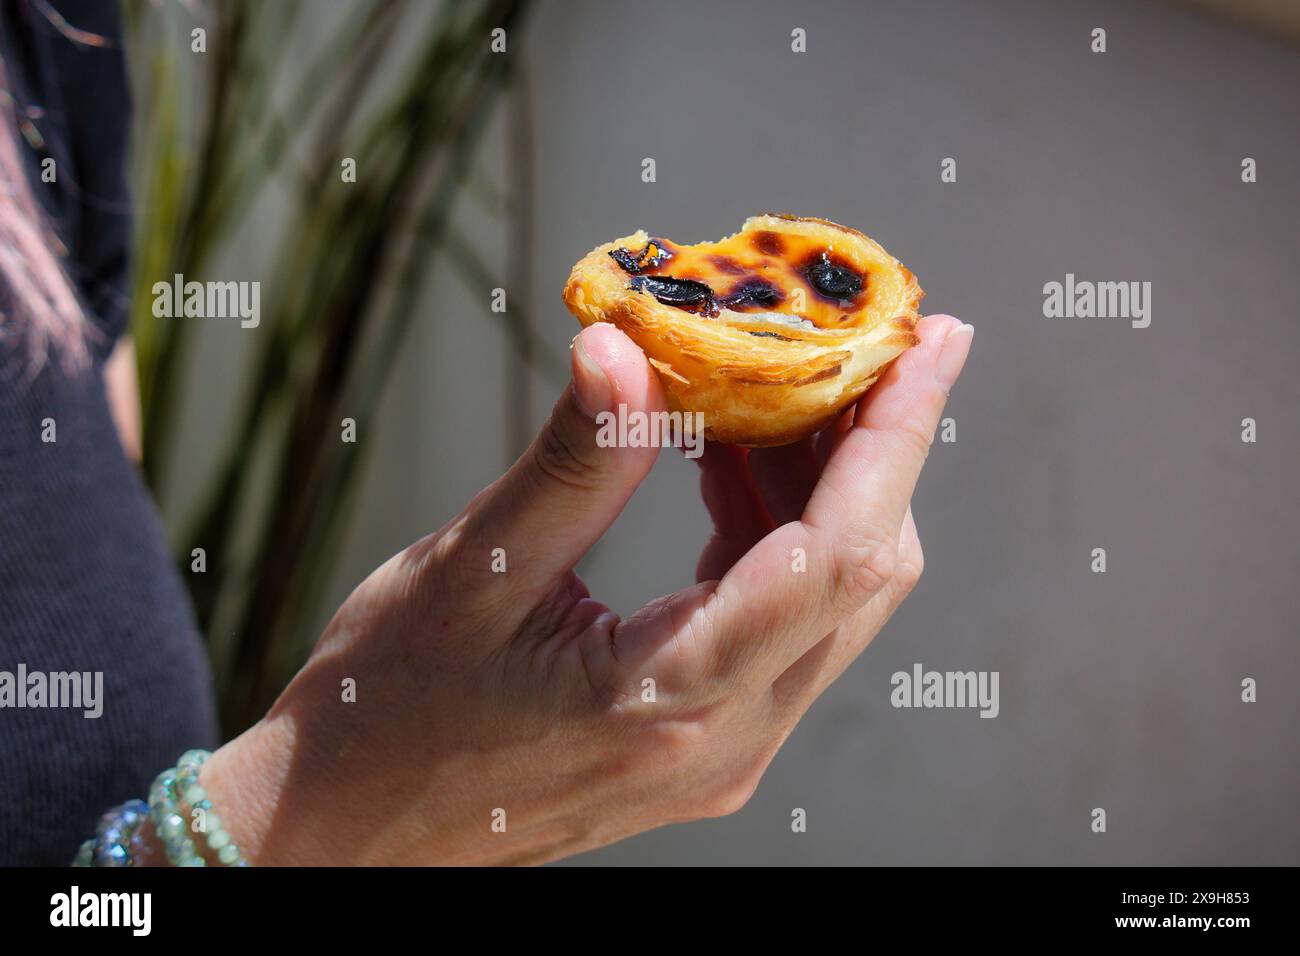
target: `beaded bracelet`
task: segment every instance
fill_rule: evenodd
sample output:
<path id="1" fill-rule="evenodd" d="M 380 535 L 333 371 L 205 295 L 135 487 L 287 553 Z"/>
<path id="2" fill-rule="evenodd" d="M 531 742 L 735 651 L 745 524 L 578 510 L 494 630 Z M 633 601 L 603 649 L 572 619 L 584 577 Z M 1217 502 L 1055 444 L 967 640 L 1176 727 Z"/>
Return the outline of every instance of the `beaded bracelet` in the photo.
<path id="1" fill-rule="evenodd" d="M 132 849 L 145 818 L 151 820 L 169 861 L 173 866 L 207 866 L 206 861 L 190 833 L 201 833 L 207 847 L 214 851 L 220 863 L 226 866 L 249 866 L 215 812 L 206 791 L 199 782 L 200 769 L 211 753 L 203 750 L 191 750 L 184 753 L 175 766 L 159 774 L 150 788 L 148 803 L 134 799 L 106 813 L 98 824 L 95 837 L 82 843 L 72 865 L 76 867 L 121 867 L 134 865 Z M 187 825 L 185 812 L 196 820 L 193 827 Z"/>
<path id="2" fill-rule="evenodd" d="M 142 800 L 130 800 L 104 814 L 98 824 L 95 837 L 82 844 L 72 865 L 79 867 L 129 867 L 133 865 L 132 845 L 139 829 L 148 816 L 148 807 Z"/>
<path id="3" fill-rule="evenodd" d="M 206 861 L 197 847 L 181 810 L 187 806 L 190 817 L 200 813 L 193 830 L 204 835 L 206 845 L 215 852 L 220 863 L 226 866 L 248 866 L 241 852 L 214 812 L 206 791 L 199 782 L 200 768 L 211 755 L 208 751 L 190 750 L 183 754 L 174 768 L 164 771 L 155 779 L 149 794 L 149 815 L 170 862 L 175 866 L 206 866 Z"/>

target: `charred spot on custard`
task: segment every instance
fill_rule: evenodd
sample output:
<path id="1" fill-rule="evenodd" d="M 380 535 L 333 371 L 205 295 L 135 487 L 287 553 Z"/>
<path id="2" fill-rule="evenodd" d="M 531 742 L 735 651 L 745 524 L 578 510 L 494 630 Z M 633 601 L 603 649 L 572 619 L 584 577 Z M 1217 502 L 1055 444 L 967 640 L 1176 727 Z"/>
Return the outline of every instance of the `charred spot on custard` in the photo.
<path id="1" fill-rule="evenodd" d="M 697 280 L 663 276 L 635 276 L 630 282 L 629 287 L 637 291 L 647 292 L 662 304 L 711 317 L 718 314 L 718 306 L 712 289 L 705 283 Z"/>
<path id="2" fill-rule="evenodd" d="M 771 231 L 761 231 L 755 233 L 751 239 L 751 243 L 756 250 L 766 255 L 778 257 L 784 254 L 785 245 L 780 235 Z"/>
<path id="3" fill-rule="evenodd" d="M 770 282 L 757 276 L 751 276 L 738 283 L 732 291 L 717 301 L 721 307 L 739 311 L 749 308 L 768 310 L 775 308 L 784 300 L 784 293 Z"/>
<path id="4" fill-rule="evenodd" d="M 651 238 L 641 252 L 635 254 L 624 248 L 617 248 L 610 251 L 609 255 L 627 272 L 633 275 L 639 275 L 648 269 L 657 269 L 674 255 L 662 240 Z"/>
<path id="5" fill-rule="evenodd" d="M 751 275 L 743 279 L 725 296 L 719 297 L 707 283 L 694 278 L 667 276 L 654 276 L 638 275 L 631 280 L 629 287 L 637 291 L 647 292 L 662 304 L 710 317 L 716 317 L 722 308 L 740 311 L 747 309 L 770 310 L 782 303 L 785 293 L 764 278 Z"/>
<path id="6" fill-rule="evenodd" d="M 732 275 L 743 275 L 748 272 L 747 268 L 728 255 L 715 254 L 708 256 L 708 260 L 719 272 Z"/>
<path id="7" fill-rule="evenodd" d="M 814 291 L 826 299 L 839 302 L 849 301 L 862 292 L 865 285 L 865 277 L 861 274 L 841 261 L 832 260 L 828 252 L 824 251 L 805 262 L 799 269 Z"/>

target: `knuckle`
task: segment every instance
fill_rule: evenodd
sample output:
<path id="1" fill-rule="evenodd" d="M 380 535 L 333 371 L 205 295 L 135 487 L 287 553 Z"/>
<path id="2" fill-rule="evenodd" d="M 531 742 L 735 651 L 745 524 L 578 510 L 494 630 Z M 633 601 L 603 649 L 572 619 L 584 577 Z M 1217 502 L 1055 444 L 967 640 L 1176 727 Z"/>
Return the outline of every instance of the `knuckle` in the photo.
<path id="1" fill-rule="evenodd" d="M 927 432 L 915 423 L 909 422 L 898 427 L 895 432 L 896 437 L 905 450 L 922 462 L 927 459 L 932 446 L 934 435 L 933 430 Z"/>
<path id="2" fill-rule="evenodd" d="M 722 784 L 706 790 L 705 795 L 697 811 L 698 815 L 704 818 L 715 818 L 733 815 L 745 807 L 756 791 L 765 768 L 765 762 L 746 767 L 735 777 L 726 779 Z"/>
<path id="3" fill-rule="evenodd" d="M 832 559 L 832 598 L 841 605 L 855 610 L 890 584 L 897 574 L 897 541 L 891 536 L 872 532 L 862 536 L 858 542 L 845 541 L 836 545 Z"/>
<path id="4" fill-rule="evenodd" d="M 533 445 L 533 458 L 539 472 L 556 483 L 584 491 L 593 488 L 597 482 L 594 465 L 573 439 L 552 421 L 541 432 Z"/>
<path id="5" fill-rule="evenodd" d="M 919 551 L 915 554 L 900 562 L 894 578 L 895 584 L 899 591 L 901 596 L 905 596 L 913 591 L 921 579 L 924 568 L 924 560 L 922 555 Z"/>
<path id="6" fill-rule="evenodd" d="M 713 794 L 700 809 L 700 816 L 707 818 L 718 818 L 732 815 L 740 811 L 748 802 L 754 792 L 754 788 L 744 787 L 730 787 Z"/>

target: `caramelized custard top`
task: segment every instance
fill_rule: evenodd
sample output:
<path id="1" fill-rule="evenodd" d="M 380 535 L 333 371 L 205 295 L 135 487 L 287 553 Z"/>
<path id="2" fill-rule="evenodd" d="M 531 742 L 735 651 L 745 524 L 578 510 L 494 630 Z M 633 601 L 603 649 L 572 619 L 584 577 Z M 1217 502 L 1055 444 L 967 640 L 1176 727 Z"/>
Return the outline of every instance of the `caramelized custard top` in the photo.
<path id="1" fill-rule="evenodd" d="M 867 277 L 823 243 L 804 236 L 765 231 L 738 234 L 720 242 L 681 246 L 660 238 L 651 238 L 643 250 L 614 249 L 609 253 L 630 276 L 629 287 L 654 296 L 659 302 L 701 315 L 717 316 L 721 309 L 753 313 L 776 312 L 803 319 L 822 329 L 835 329 L 852 313 L 864 307 L 870 295 Z"/>

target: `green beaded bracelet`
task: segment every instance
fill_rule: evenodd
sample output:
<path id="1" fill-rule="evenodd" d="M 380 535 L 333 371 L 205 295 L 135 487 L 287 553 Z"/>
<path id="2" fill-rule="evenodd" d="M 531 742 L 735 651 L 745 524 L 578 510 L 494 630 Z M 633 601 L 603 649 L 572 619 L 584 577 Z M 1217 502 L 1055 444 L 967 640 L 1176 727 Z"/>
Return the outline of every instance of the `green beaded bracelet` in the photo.
<path id="1" fill-rule="evenodd" d="M 169 861 L 176 866 L 203 866 L 207 865 L 191 833 L 198 832 L 203 843 L 215 853 L 220 863 L 226 866 L 249 866 L 239 848 L 214 812 L 206 791 L 198 781 L 202 764 L 212 755 L 206 750 L 189 750 L 182 755 L 176 766 L 160 773 L 150 789 L 149 798 L 150 817 Z M 181 812 L 186 809 L 190 817 L 201 814 L 195 822 L 199 826 L 187 825 L 186 816 Z"/>

